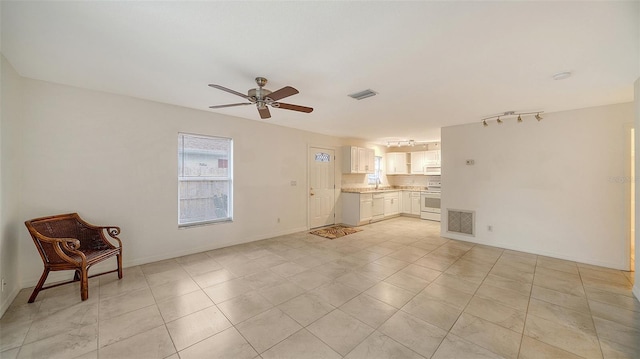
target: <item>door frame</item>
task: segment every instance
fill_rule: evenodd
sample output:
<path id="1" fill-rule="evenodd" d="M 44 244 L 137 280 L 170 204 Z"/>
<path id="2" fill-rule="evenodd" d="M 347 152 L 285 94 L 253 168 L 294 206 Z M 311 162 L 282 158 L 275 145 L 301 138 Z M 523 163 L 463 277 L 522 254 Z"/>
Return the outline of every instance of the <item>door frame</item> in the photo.
<path id="1" fill-rule="evenodd" d="M 626 216 L 625 227 L 627 228 L 628 244 L 628 256 L 625 256 L 628 261 L 628 271 L 634 271 L 637 269 L 635 263 L 638 259 L 635 256 L 636 249 L 635 247 L 637 243 L 635 239 L 636 237 L 637 225 L 636 220 L 638 215 L 636 212 L 638 208 L 637 197 L 636 193 L 638 190 L 634 171 L 639 171 L 636 167 L 638 163 L 638 143 L 637 141 L 638 135 L 633 123 L 625 123 L 624 128 L 625 137 L 624 146 L 625 176 L 623 182 L 625 182 L 624 195 L 628 200 L 626 208 Z M 631 152 L 633 149 L 633 155 Z"/>
<path id="2" fill-rule="evenodd" d="M 337 208 L 338 200 L 338 195 L 341 187 L 337 183 L 338 179 L 336 175 L 336 171 L 338 171 L 340 167 L 338 161 L 337 162 L 339 149 L 334 146 L 325 145 L 317 144 L 308 144 L 307 147 L 306 162 L 307 160 L 307 176 L 305 194 L 306 192 L 307 214 L 307 222 L 306 224 L 307 230 L 311 229 L 310 224 L 311 224 L 310 213 L 311 215 L 310 206 L 310 198 L 309 194 L 310 182 L 310 169 L 311 165 L 310 158 L 312 149 L 323 149 L 332 150 L 334 153 L 334 169 L 333 173 L 334 181 L 334 224 L 338 223 L 337 222 L 338 216 Z"/>

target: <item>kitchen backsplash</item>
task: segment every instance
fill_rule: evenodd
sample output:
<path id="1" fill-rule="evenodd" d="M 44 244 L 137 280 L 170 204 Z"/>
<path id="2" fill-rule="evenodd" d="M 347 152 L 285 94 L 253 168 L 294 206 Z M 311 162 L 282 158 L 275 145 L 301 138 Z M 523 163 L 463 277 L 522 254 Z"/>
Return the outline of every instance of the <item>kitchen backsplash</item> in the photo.
<path id="1" fill-rule="evenodd" d="M 410 175 L 393 175 L 387 176 L 383 175 L 379 187 L 409 188 L 416 187 L 427 187 L 429 180 L 432 180 L 438 176 Z M 341 188 L 357 189 L 360 188 L 370 188 L 375 186 L 368 184 L 368 176 L 364 174 L 342 174 Z"/>
<path id="2" fill-rule="evenodd" d="M 428 181 L 430 177 L 426 176 L 416 175 L 395 175 L 391 176 L 387 176 L 390 185 L 399 187 L 412 186 L 416 186 L 425 187 L 428 185 Z"/>
<path id="3" fill-rule="evenodd" d="M 368 175 L 364 174 L 342 174 L 342 181 L 341 179 L 342 188 L 363 188 L 372 187 L 376 185 L 368 185 Z M 387 176 L 383 176 L 380 186 L 389 186 L 385 178 L 383 178 Z"/>

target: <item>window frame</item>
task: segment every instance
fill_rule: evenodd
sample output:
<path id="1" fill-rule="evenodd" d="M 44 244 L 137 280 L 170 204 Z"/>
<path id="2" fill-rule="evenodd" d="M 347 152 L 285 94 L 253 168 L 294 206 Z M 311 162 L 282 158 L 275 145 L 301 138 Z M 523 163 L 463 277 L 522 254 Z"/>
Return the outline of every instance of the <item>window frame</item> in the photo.
<path id="1" fill-rule="evenodd" d="M 381 183 L 382 159 L 382 156 L 374 156 L 374 173 L 372 174 L 368 174 L 367 177 L 367 184 L 370 185 L 375 185 L 378 180 L 380 185 Z"/>
<path id="2" fill-rule="evenodd" d="M 177 218 L 178 228 L 187 228 L 197 226 L 233 222 L 233 191 L 234 187 L 233 172 L 233 139 L 229 137 L 207 135 L 178 132 L 177 167 Z M 228 182 L 227 211 L 227 216 L 222 218 L 209 219 L 196 221 L 181 222 L 181 202 L 183 199 L 181 196 L 181 183 L 188 182 L 199 182 L 197 181 L 218 182 Z M 227 172 L 227 176 L 184 176 L 185 153 L 184 148 L 184 139 L 188 137 L 193 138 L 199 138 L 209 140 L 221 140 L 228 141 L 228 151 L 225 166 Z M 220 163 L 221 158 L 216 161 Z"/>

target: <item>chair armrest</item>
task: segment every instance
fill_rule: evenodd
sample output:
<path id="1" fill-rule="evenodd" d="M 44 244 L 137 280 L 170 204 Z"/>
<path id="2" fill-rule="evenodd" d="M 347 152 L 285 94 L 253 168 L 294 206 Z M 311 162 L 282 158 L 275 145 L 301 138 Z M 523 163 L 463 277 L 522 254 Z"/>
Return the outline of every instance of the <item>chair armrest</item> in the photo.
<path id="1" fill-rule="evenodd" d="M 68 262 L 72 263 L 76 263 L 76 261 L 70 257 L 63 250 L 63 249 L 74 254 L 79 255 L 83 263 L 86 262 L 86 256 L 82 252 L 78 250 L 80 247 L 80 240 L 73 238 L 55 238 L 49 237 L 36 233 L 36 235 L 40 241 L 49 243 L 53 245 L 55 251 L 59 257 Z"/>
<path id="2" fill-rule="evenodd" d="M 104 226 L 100 229 L 104 229 L 108 234 L 111 238 L 115 239 L 118 243 L 118 247 L 122 247 L 122 243 L 120 239 L 116 236 L 120 234 L 120 227 L 114 226 Z"/>
<path id="3" fill-rule="evenodd" d="M 78 216 L 75 218 L 85 226 L 90 229 L 100 232 L 102 241 L 112 246 L 113 246 L 106 237 L 102 234 L 103 230 L 107 232 L 110 237 L 114 239 L 118 242 L 118 247 L 122 248 L 122 243 L 120 239 L 116 236 L 120 234 L 120 227 L 116 226 L 98 226 L 87 222 Z"/>

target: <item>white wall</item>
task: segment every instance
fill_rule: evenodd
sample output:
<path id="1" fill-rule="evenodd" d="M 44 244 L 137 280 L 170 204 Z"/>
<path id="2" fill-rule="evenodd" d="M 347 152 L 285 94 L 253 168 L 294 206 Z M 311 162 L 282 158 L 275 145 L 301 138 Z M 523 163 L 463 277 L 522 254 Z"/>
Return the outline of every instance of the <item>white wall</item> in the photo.
<path id="1" fill-rule="evenodd" d="M 22 194 L 19 221 L 40 216 L 77 211 L 87 221 L 102 225 L 119 225 L 122 229 L 121 238 L 124 244 L 124 265 L 129 266 L 307 229 L 307 151 L 309 145 L 340 146 L 340 139 L 278 126 L 268 122 L 248 120 L 233 117 L 22 78 L 24 91 L 23 135 L 20 142 L 23 151 L 21 172 Z M 234 141 L 234 222 L 179 229 L 177 223 L 177 132 L 231 137 Z M 25 229 L 20 228 L 20 270 L 24 273 L 23 286 L 34 285 L 42 271 L 41 261 Z M 340 183 L 340 172 L 336 170 L 336 182 Z M 289 185 L 292 180 L 297 181 L 297 186 Z"/>
<path id="2" fill-rule="evenodd" d="M 540 123 L 529 117 L 521 124 L 509 118 L 501 126 L 493 122 L 486 129 L 479 123 L 443 128 L 442 133 L 442 209 L 476 210 L 476 237 L 450 234 L 446 230 L 447 213 L 443 213 L 442 236 L 626 270 L 629 269 L 629 242 L 628 181 L 620 181 L 627 174 L 630 158 L 628 143 L 629 129 L 633 121 L 633 103 L 546 114 Z M 468 159 L 475 159 L 475 165 L 469 166 L 464 163 Z M 488 225 L 493 225 L 493 232 L 488 231 Z"/>
<path id="3" fill-rule="evenodd" d="M 5 287 L 0 294 L 0 317 L 7 308 L 20 289 L 20 277 L 18 267 L 18 242 L 20 238 L 19 195 L 19 148 L 21 97 L 21 80 L 13 68 L 1 54 L 0 56 L 0 66 L 1 70 L 0 79 L 0 277 L 5 279 L 6 283 Z"/>

